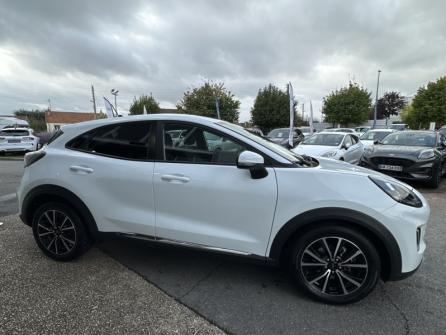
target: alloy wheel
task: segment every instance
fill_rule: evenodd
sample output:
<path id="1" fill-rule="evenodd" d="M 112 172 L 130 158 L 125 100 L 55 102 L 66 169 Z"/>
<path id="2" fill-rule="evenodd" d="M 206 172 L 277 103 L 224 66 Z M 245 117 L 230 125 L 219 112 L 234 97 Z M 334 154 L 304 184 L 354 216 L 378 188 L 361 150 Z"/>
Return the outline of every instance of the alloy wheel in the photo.
<path id="1" fill-rule="evenodd" d="M 63 212 L 58 210 L 47 210 L 41 214 L 37 222 L 37 234 L 41 243 L 46 250 L 51 253 L 58 256 L 67 254 L 72 251 L 76 244 L 76 228 L 69 216 Z"/>
<path id="2" fill-rule="evenodd" d="M 301 255 L 300 265 L 300 269 L 307 284 L 311 289 L 323 294 L 338 296 L 344 296 L 353 293 L 363 286 L 366 280 L 369 268 L 366 256 L 362 250 L 353 242 L 345 238 L 334 236 L 329 236 L 317 239 L 308 245 Z"/>

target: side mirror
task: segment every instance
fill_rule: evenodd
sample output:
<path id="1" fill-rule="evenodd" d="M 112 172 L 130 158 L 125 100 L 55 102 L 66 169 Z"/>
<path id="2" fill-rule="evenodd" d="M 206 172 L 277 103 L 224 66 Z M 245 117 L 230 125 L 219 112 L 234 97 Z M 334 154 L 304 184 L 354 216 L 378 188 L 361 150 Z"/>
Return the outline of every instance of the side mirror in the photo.
<path id="1" fill-rule="evenodd" d="M 374 140 L 373 144 L 376 145 L 380 143 L 380 141 L 378 140 Z"/>
<path id="2" fill-rule="evenodd" d="M 244 151 L 239 154 L 237 161 L 237 167 L 240 169 L 246 169 L 250 170 L 251 176 L 254 179 L 260 179 L 265 177 L 269 174 L 264 166 L 264 160 L 263 156 L 251 151 Z"/>

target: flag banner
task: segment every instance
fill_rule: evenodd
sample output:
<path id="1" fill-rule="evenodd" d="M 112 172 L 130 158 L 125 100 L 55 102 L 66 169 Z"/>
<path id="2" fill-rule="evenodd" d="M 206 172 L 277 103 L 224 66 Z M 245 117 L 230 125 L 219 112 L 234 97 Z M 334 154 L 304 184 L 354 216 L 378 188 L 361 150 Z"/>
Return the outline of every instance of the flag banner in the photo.
<path id="1" fill-rule="evenodd" d="M 288 87 L 289 94 L 290 112 L 290 125 L 289 140 L 289 144 L 290 148 L 293 148 L 294 123 L 294 99 L 293 90 L 291 82 L 289 82 Z"/>
<path id="2" fill-rule="evenodd" d="M 105 105 L 107 117 L 109 118 L 116 117 L 117 115 L 116 111 L 115 111 L 114 107 L 109 101 L 107 98 L 103 97 Z"/>
<path id="3" fill-rule="evenodd" d="M 309 122 L 310 126 L 310 135 L 313 135 L 314 131 L 313 118 L 313 111 L 312 102 L 310 99 L 310 118 Z"/>

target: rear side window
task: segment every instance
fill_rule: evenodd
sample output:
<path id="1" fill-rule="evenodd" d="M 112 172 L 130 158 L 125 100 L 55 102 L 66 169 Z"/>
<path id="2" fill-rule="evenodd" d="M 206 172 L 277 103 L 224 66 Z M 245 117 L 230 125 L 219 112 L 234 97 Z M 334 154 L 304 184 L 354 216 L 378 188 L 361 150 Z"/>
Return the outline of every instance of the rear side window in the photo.
<path id="1" fill-rule="evenodd" d="M 123 159 L 142 160 L 147 160 L 152 158 L 149 149 L 149 142 L 152 126 L 152 122 L 128 122 L 110 125 L 98 128 L 81 135 L 67 143 L 67 147 L 71 149 Z"/>

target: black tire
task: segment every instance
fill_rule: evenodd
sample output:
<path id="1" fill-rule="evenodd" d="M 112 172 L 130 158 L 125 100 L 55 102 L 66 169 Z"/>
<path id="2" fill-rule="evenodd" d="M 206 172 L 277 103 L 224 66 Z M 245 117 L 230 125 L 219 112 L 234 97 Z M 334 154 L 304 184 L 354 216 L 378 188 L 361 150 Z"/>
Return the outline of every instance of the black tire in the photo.
<path id="1" fill-rule="evenodd" d="M 428 186 L 435 189 L 438 188 L 441 182 L 442 176 L 442 168 L 441 164 L 439 164 L 436 169 L 435 169 L 431 178 L 427 183 Z"/>
<path id="2" fill-rule="evenodd" d="M 64 204 L 56 202 L 49 202 L 39 207 L 34 213 L 32 225 L 34 238 L 37 244 L 44 254 L 53 259 L 59 261 L 69 261 L 78 257 L 87 251 L 92 246 L 92 240 L 87 232 L 80 216 L 70 207 Z"/>
<path id="3" fill-rule="evenodd" d="M 364 235 L 357 231 L 340 225 L 328 224 L 307 232 L 298 238 L 293 245 L 290 260 L 290 269 L 297 283 L 304 292 L 314 299 L 331 304 L 346 304 L 356 302 L 367 296 L 375 287 L 380 277 L 381 267 L 380 257 L 375 247 Z M 360 253 L 352 259 L 349 259 L 358 252 Z M 330 251 L 326 250 L 325 243 Z"/>

